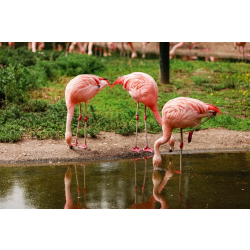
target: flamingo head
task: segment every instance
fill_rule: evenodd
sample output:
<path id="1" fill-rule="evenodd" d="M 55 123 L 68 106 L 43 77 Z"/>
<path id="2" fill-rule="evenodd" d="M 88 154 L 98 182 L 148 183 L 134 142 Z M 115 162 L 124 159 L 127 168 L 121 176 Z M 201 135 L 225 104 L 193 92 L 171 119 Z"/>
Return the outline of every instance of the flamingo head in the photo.
<path id="1" fill-rule="evenodd" d="M 169 152 L 173 152 L 174 150 L 175 140 L 173 136 L 171 134 L 171 137 L 169 141 L 168 140 L 169 148 L 170 146 Z"/>
<path id="2" fill-rule="evenodd" d="M 68 145 L 70 149 L 72 149 L 72 145 L 71 144 L 72 140 L 72 136 L 71 132 L 66 132 L 65 135 L 65 140 Z"/>
<path id="3" fill-rule="evenodd" d="M 160 167 L 160 166 L 162 162 L 161 156 L 159 155 L 154 154 L 153 161 L 153 167 L 158 167 L 156 168 Z"/>
<path id="4" fill-rule="evenodd" d="M 112 87 L 109 81 L 107 80 L 109 79 L 103 78 L 99 78 L 100 82 L 99 87 L 100 85 L 100 89 L 101 89 L 107 86 L 108 84 L 112 90 Z"/>

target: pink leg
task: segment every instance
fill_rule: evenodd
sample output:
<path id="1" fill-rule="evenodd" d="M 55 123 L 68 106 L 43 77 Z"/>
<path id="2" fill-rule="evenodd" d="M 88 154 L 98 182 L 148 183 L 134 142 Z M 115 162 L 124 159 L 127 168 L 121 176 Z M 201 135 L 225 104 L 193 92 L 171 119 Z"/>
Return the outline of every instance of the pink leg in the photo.
<path id="1" fill-rule="evenodd" d="M 127 43 L 130 45 L 132 53 L 131 58 L 136 58 L 137 56 L 137 54 L 135 50 L 132 42 Z"/>
<path id="2" fill-rule="evenodd" d="M 146 140 L 146 144 L 144 148 L 143 147 L 143 151 L 152 152 L 153 152 L 153 149 L 148 147 L 147 132 L 147 124 L 146 119 L 147 121 L 146 110 L 146 104 L 145 107 L 145 113 L 144 114 L 145 126 Z"/>
<path id="3" fill-rule="evenodd" d="M 138 129 L 138 120 L 139 118 L 138 113 L 139 103 L 137 103 L 137 107 L 136 118 L 136 136 L 135 145 L 132 149 L 133 152 L 138 152 L 139 153 L 141 151 L 143 150 L 139 148 L 137 146 L 137 137 L 138 131 L 137 133 Z"/>
<path id="4" fill-rule="evenodd" d="M 88 117 L 87 116 L 87 105 L 85 102 L 85 120 L 84 118 L 85 123 L 84 136 L 84 141 L 85 141 L 84 145 L 79 146 L 79 148 L 85 149 L 86 147 L 87 149 L 86 136 L 87 136 L 86 131 Z"/>
<path id="5" fill-rule="evenodd" d="M 32 42 L 32 52 L 36 52 L 36 42 Z"/>
<path id="6" fill-rule="evenodd" d="M 92 55 L 92 49 L 94 42 L 89 42 L 88 49 L 88 55 Z"/>
<path id="7" fill-rule="evenodd" d="M 174 56 L 175 52 L 176 49 L 183 46 L 184 44 L 184 42 L 179 42 L 181 43 L 176 44 L 171 50 L 169 54 L 170 58 L 171 60 L 173 56 Z"/>
<path id="8" fill-rule="evenodd" d="M 44 42 L 39 42 L 38 45 L 38 50 L 43 50 L 44 48 Z"/>
<path id="9" fill-rule="evenodd" d="M 80 123 L 82 119 L 81 110 L 81 102 L 79 105 L 79 112 L 80 116 L 79 114 L 78 125 L 77 130 L 75 143 L 70 144 L 73 146 L 77 146 L 78 144 L 77 140 L 78 138 L 78 134 Z"/>
<path id="10" fill-rule="evenodd" d="M 184 129 L 180 128 L 181 137 L 180 150 L 180 171 L 174 171 L 174 172 L 179 174 L 182 173 L 182 157 L 183 143 L 183 130 Z"/>

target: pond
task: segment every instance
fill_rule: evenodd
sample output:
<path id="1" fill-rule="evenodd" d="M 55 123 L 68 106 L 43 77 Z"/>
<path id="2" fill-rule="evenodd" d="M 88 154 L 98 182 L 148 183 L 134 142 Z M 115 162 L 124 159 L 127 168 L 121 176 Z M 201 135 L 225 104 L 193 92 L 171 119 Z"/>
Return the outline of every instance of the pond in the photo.
<path id="1" fill-rule="evenodd" d="M 38 209 L 78 208 L 99 209 L 117 209 L 138 208 L 157 209 L 161 208 L 180 209 L 239 209 L 250 208 L 250 153 L 221 153 L 217 154 L 192 154 L 183 156 L 183 174 L 174 172 L 179 169 L 179 155 L 163 155 L 163 163 L 160 170 L 153 170 L 152 163 L 152 158 L 120 161 L 91 163 L 68 163 L 64 165 L 30 166 L 0 166 L 0 208 L 5 209 L 15 208 Z"/>

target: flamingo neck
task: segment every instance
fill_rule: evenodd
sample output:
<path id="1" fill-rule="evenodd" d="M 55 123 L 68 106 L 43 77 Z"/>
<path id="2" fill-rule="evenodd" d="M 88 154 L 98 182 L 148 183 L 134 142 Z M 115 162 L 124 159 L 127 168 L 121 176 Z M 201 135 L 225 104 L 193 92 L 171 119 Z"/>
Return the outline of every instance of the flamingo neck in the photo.
<path id="1" fill-rule="evenodd" d="M 158 190 L 159 188 L 160 182 L 156 184 L 155 184 L 153 188 L 153 195 L 156 201 L 158 201 L 161 205 L 161 209 L 165 209 L 169 207 L 168 206 L 166 198 L 162 195 L 160 193 Z"/>
<path id="2" fill-rule="evenodd" d="M 162 126 L 162 119 L 159 112 L 157 105 L 152 108 L 151 109 L 151 110 L 153 113 L 160 126 Z"/>
<path id="3" fill-rule="evenodd" d="M 70 184 L 66 184 L 65 182 L 65 189 L 66 203 L 64 208 L 67 209 L 73 208 L 73 201 L 70 190 Z"/>
<path id="4" fill-rule="evenodd" d="M 71 145 L 72 138 L 71 129 L 71 123 L 74 111 L 74 107 L 73 105 L 69 107 L 67 113 L 66 129 L 65 135 L 65 139 L 68 145 Z"/>
<path id="5" fill-rule="evenodd" d="M 170 138 L 172 133 L 172 129 L 169 127 L 164 126 L 163 129 L 163 136 L 157 140 L 155 141 L 154 148 L 153 167 L 159 167 L 161 164 L 162 160 L 161 158 L 159 149 L 161 145 L 169 141 Z"/>

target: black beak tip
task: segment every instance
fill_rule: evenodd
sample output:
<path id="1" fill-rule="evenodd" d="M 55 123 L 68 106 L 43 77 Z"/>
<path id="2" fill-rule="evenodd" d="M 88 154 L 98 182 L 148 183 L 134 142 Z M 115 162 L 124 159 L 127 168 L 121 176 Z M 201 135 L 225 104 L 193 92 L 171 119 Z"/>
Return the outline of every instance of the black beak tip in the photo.
<path id="1" fill-rule="evenodd" d="M 72 145 L 68 148 L 73 149 L 73 146 Z"/>
<path id="2" fill-rule="evenodd" d="M 172 149 L 169 149 L 170 154 L 172 151 L 173 153 Z"/>

